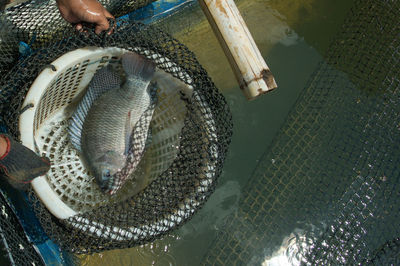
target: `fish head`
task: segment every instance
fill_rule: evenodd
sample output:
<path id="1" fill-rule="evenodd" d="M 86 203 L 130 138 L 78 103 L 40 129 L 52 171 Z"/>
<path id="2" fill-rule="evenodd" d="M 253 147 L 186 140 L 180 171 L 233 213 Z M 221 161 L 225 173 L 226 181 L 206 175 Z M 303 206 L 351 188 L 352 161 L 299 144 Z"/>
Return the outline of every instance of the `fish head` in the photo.
<path id="1" fill-rule="evenodd" d="M 124 156 L 113 151 L 109 151 L 99 158 L 94 162 L 95 177 L 98 184 L 103 191 L 108 191 L 113 185 L 115 181 L 114 178 L 114 175 L 123 168 Z"/>
<path id="2" fill-rule="evenodd" d="M 98 179 L 100 186 L 103 190 L 107 188 L 107 184 L 109 184 L 112 180 L 112 168 L 107 166 L 105 166 L 100 169 L 101 170 L 101 174 L 99 180 Z"/>

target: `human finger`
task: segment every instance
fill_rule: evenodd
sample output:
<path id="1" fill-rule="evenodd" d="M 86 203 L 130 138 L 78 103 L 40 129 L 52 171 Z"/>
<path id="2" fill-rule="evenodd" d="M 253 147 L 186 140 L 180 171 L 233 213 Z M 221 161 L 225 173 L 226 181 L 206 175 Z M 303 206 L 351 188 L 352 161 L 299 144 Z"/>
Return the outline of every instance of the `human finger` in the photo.
<path id="1" fill-rule="evenodd" d="M 113 21 L 112 26 L 111 28 L 110 26 L 108 33 L 106 34 L 110 35 L 114 30 L 116 26 L 116 24 L 115 17 L 110 14 L 106 9 L 105 12 L 104 12 L 107 19 L 108 19 Z"/>
<path id="2" fill-rule="evenodd" d="M 83 30 L 83 27 L 81 23 L 77 23 L 79 24 L 76 24 L 75 29 L 80 32 Z"/>
<path id="3" fill-rule="evenodd" d="M 100 34 L 104 29 L 104 31 L 109 29 L 109 23 L 107 19 L 105 18 L 107 17 L 102 17 L 101 20 L 100 20 L 95 24 L 97 24 L 95 28 L 95 33 L 98 34 Z"/>
<path id="4" fill-rule="evenodd" d="M 104 12 L 105 17 L 112 19 L 116 19 L 115 18 L 110 12 L 109 14 L 109 11 L 105 9 Z"/>

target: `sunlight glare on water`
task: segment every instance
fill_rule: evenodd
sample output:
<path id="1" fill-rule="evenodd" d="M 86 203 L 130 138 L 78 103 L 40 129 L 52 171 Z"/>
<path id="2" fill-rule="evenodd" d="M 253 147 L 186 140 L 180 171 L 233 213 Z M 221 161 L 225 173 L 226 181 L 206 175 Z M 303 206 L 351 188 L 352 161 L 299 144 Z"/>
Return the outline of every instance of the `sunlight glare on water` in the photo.
<path id="1" fill-rule="evenodd" d="M 242 0 L 236 2 L 254 38 L 277 81 L 278 89 L 252 102 L 246 101 L 239 88 L 226 58 L 200 8 L 196 5 L 181 12 L 164 21 L 162 26 L 195 53 L 199 61 L 205 68 L 217 86 L 225 96 L 233 114 L 234 133 L 227 160 L 217 188 L 204 207 L 185 225 L 162 239 L 146 245 L 123 250 L 115 250 L 87 256 L 79 256 L 83 265 L 199 265 L 211 242 L 223 224 L 224 218 L 236 210 L 241 191 L 257 164 L 258 160 L 275 135 L 293 104 L 328 47 L 330 42 L 340 27 L 352 3 L 348 0 L 333 1 L 329 0 Z M 289 235 L 287 243 L 291 244 Z"/>

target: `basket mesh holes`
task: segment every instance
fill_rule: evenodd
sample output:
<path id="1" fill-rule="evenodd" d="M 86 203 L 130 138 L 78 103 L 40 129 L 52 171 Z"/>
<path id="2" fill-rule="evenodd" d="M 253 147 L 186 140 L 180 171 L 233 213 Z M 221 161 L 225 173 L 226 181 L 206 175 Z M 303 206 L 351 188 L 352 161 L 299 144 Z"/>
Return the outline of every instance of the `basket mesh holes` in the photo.
<path id="1" fill-rule="evenodd" d="M 158 97 L 158 103 L 151 122 L 152 134 L 152 141 L 137 170 L 119 194 L 128 194 L 111 198 L 100 191 L 93 178 L 87 174 L 87 170 L 83 166 L 77 153 L 69 142 L 67 130 L 68 123 L 64 120 L 55 120 L 41 121 L 53 129 L 40 139 L 44 139 L 43 150 L 52 160 L 54 166 L 48 179 L 51 186 L 68 206 L 77 211 L 83 212 L 108 202 L 121 200 L 131 194 L 137 192 L 155 179 L 171 165 L 179 150 L 180 134 L 186 114 L 186 105 L 182 100 L 179 91 L 174 88 L 170 88 L 159 84 Z M 87 59 L 84 64 L 77 64 L 72 68 L 67 69 L 57 80 L 56 87 L 52 84 L 47 90 L 39 106 L 46 109 L 42 102 L 48 102 L 56 96 L 61 94 L 57 90 L 67 87 L 74 88 L 73 92 L 64 94 L 69 100 L 56 102 L 61 110 L 71 101 L 78 86 L 75 82 L 81 80 L 73 77 L 78 73 L 83 74 L 87 66 Z M 98 61 L 97 71 L 105 66 L 109 60 L 117 70 L 120 64 L 114 64 L 119 58 L 115 56 L 103 56 Z M 39 108 L 37 113 L 46 113 L 57 112 L 56 108 L 45 111 Z M 136 180 L 146 179 L 136 184 Z"/>
<path id="2" fill-rule="evenodd" d="M 62 108 L 66 105 L 71 102 L 71 99 L 75 97 L 78 88 L 82 79 L 82 77 L 86 71 L 88 65 L 91 60 L 86 60 L 81 64 L 77 64 L 73 67 L 68 68 L 65 72 L 58 76 L 50 85 L 47 89 L 42 98 L 40 102 L 38 110 L 35 115 L 34 122 L 34 130 L 36 131 L 48 117 L 58 110 Z"/>

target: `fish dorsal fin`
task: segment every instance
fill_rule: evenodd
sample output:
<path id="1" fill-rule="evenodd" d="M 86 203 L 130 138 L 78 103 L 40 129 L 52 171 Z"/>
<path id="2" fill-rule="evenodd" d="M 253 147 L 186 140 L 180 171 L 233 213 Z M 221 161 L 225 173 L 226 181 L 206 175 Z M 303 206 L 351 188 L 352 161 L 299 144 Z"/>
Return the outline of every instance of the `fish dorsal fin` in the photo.
<path id="1" fill-rule="evenodd" d="M 125 138 L 125 149 L 124 154 L 127 155 L 130 145 L 130 138 L 132 133 L 133 127 L 134 126 L 131 122 L 131 114 L 132 110 L 130 111 L 129 111 L 125 121 L 125 130 L 124 134 Z"/>
<path id="2" fill-rule="evenodd" d="M 79 151 L 81 151 L 81 135 L 84 122 L 89 110 L 94 102 L 103 94 L 107 91 L 116 88 L 120 87 L 121 79 L 119 75 L 112 70 L 111 66 L 107 65 L 109 66 L 104 67 L 96 72 L 93 77 L 86 92 L 70 119 L 69 122 L 68 133 L 69 131 L 70 140 L 74 147 Z"/>

